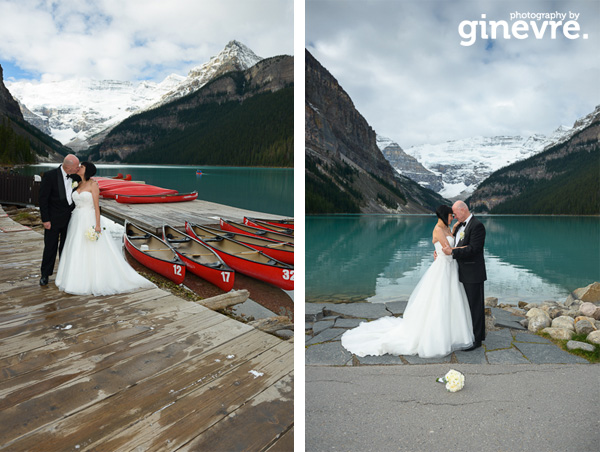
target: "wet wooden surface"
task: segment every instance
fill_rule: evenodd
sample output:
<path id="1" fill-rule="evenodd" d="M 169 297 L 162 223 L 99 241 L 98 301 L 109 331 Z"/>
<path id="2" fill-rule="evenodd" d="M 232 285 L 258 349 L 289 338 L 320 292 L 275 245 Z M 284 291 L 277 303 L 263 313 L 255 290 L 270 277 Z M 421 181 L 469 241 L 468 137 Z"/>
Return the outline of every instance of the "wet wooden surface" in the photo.
<path id="1" fill-rule="evenodd" d="M 144 229 L 158 231 L 165 223 L 175 227 L 182 227 L 188 221 L 203 225 L 219 225 L 219 218 L 241 222 L 244 216 L 251 217 L 281 219 L 285 217 L 248 210 L 200 200 L 176 203 L 134 204 L 121 204 L 111 199 L 100 199 L 101 214 L 121 224 L 125 219 L 139 225 Z"/>
<path id="2" fill-rule="evenodd" d="M 293 342 L 282 340 L 159 289 L 141 290 L 133 293 L 102 297 L 68 295 L 57 290 L 52 276 L 49 286 L 40 287 L 38 281 L 43 242 L 40 234 L 32 231 L 0 233 L 0 451 L 238 451 L 293 451 Z M 0 215 L 0 227 L 11 220 Z"/>

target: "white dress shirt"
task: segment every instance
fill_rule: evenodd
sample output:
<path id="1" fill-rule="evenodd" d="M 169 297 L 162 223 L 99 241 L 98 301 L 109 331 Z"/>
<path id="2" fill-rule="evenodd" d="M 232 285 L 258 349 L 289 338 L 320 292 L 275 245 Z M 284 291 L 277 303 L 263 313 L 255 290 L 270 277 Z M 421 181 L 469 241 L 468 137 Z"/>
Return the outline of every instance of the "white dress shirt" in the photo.
<path id="1" fill-rule="evenodd" d="M 465 233 L 464 232 L 468 223 L 473 216 L 473 214 L 470 214 L 468 218 L 464 221 L 464 225 L 460 227 L 459 228 L 457 232 L 457 236 L 456 236 L 458 240 L 456 243 L 461 240 L 461 233 Z"/>
<path id="2" fill-rule="evenodd" d="M 69 205 L 71 205 L 73 201 L 72 200 L 72 185 L 73 180 L 67 177 L 68 176 L 61 164 L 60 168 L 63 178 L 63 182 L 65 186 L 65 189 L 66 195 Z"/>

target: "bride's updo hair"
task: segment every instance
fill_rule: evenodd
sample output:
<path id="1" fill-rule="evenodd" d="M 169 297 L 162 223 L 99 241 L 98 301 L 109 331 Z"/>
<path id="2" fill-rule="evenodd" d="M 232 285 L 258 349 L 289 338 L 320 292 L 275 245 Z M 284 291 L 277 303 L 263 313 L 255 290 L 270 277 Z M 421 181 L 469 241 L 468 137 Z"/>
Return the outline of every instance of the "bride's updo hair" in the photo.
<path id="1" fill-rule="evenodd" d="M 452 208 L 446 205 L 440 205 L 436 210 L 436 214 L 438 218 L 442 220 L 445 225 L 448 226 L 447 220 L 449 215 L 453 214 Z"/>
<path id="2" fill-rule="evenodd" d="M 86 180 L 88 180 L 96 174 L 96 167 L 93 163 L 89 162 L 85 161 L 87 162 L 82 162 L 81 165 L 85 167 L 85 171 L 84 176 Z"/>

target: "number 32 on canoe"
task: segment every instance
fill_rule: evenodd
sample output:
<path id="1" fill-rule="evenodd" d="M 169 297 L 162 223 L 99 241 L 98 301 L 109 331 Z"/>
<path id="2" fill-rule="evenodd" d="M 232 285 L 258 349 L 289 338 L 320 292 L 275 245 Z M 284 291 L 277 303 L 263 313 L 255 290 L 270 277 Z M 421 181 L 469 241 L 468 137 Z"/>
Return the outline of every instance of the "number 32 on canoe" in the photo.
<path id="1" fill-rule="evenodd" d="M 294 270 L 290 270 L 284 269 L 283 272 L 283 279 L 285 280 L 289 280 L 294 281 Z"/>

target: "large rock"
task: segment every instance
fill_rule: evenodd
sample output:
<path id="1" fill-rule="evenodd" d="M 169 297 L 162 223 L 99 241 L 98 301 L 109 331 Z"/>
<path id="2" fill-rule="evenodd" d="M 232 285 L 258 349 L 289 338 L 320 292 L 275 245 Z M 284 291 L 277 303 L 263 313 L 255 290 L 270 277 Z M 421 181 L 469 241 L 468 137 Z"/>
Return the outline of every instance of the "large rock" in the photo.
<path id="1" fill-rule="evenodd" d="M 596 349 L 594 345 L 583 342 L 569 340 L 566 345 L 567 345 L 568 350 L 582 350 L 592 352 Z"/>
<path id="2" fill-rule="evenodd" d="M 595 320 L 599 320 L 600 318 L 600 307 L 595 305 L 594 303 L 589 302 L 585 302 L 580 305 L 579 310 L 579 311 L 581 315 L 594 318 Z"/>
<path id="3" fill-rule="evenodd" d="M 484 301 L 485 306 L 490 307 L 497 307 L 498 303 L 498 298 L 494 297 L 489 297 L 485 298 L 485 303 Z"/>
<path id="4" fill-rule="evenodd" d="M 584 302 L 600 302 L 600 282 L 595 282 L 585 287 L 574 290 L 574 294 L 576 297 Z"/>
<path id="5" fill-rule="evenodd" d="M 600 345 L 600 330 L 596 330 L 588 334 L 586 340 L 591 343 L 594 344 Z"/>
<path id="6" fill-rule="evenodd" d="M 541 330 L 550 326 L 551 324 L 550 318 L 546 315 L 539 315 L 537 316 L 529 317 L 528 330 L 532 332 L 537 332 Z"/>
<path id="7" fill-rule="evenodd" d="M 594 319 L 588 317 L 582 316 L 578 316 L 580 317 L 575 318 L 574 324 L 575 330 L 577 334 L 588 334 L 596 330 L 594 322 Z"/>
<path id="8" fill-rule="evenodd" d="M 567 329 L 573 331 L 575 330 L 574 325 L 574 319 L 570 317 L 566 316 L 561 316 L 554 319 L 551 324 L 552 328 L 562 328 Z"/>
<path id="9" fill-rule="evenodd" d="M 539 308 L 530 308 L 526 314 L 526 317 L 530 318 L 535 317 L 543 316 L 550 320 L 550 318 L 549 314 L 545 311 Z"/>
<path id="10" fill-rule="evenodd" d="M 573 337 L 574 331 L 569 329 L 553 327 L 548 327 L 550 328 L 544 328 L 541 332 L 549 334 L 552 338 L 556 339 L 565 340 L 569 340 Z"/>

